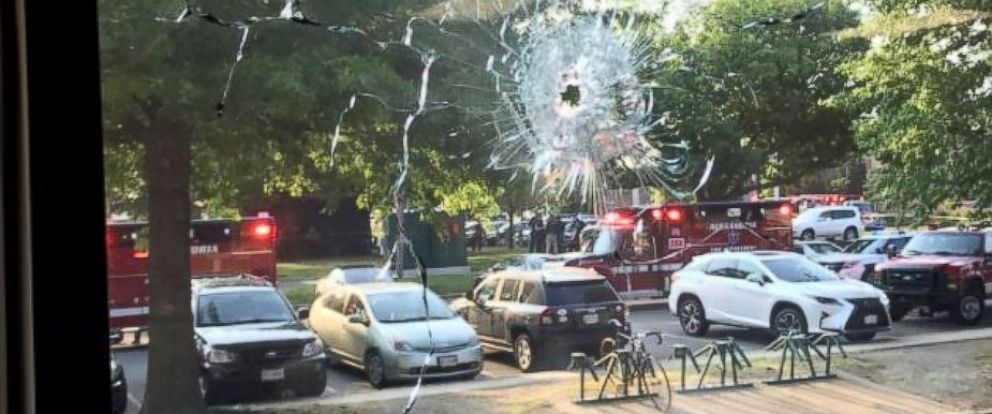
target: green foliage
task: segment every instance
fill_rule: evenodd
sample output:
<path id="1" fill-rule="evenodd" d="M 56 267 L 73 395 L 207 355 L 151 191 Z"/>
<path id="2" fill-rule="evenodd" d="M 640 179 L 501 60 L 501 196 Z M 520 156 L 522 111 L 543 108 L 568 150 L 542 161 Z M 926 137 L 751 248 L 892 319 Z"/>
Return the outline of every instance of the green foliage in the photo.
<path id="1" fill-rule="evenodd" d="M 907 214 L 922 220 L 942 203 L 974 201 L 978 212 L 992 203 L 992 189 L 987 185 L 992 169 L 992 140 L 989 133 L 992 122 L 991 104 L 992 68 L 989 61 L 990 39 L 988 28 L 992 21 L 987 15 L 992 6 L 987 4 L 966 21 L 948 20 L 938 25 L 926 25 L 887 39 L 862 57 L 846 64 L 841 68 L 855 86 L 838 96 L 833 104 L 866 114 L 855 124 L 859 147 L 883 165 L 869 178 L 873 194 L 890 205 L 899 207 Z M 959 16 L 966 15 L 962 9 L 944 9 L 940 13 Z M 903 12 L 894 12 L 879 18 L 889 20 L 905 17 Z"/>
<path id="2" fill-rule="evenodd" d="M 787 16 L 808 7 L 808 2 L 799 0 L 773 0 L 758 2 L 722 0 L 709 5 L 678 25 L 674 34 L 660 34 L 655 42 L 659 60 L 666 62 L 657 76 L 660 93 L 656 98 L 663 109 L 671 111 L 663 137 L 669 140 L 686 140 L 698 158 L 708 152 L 716 156 L 716 166 L 708 184 L 700 195 L 702 199 L 722 199 L 740 196 L 756 187 L 751 177 L 759 177 L 765 187 L 795 182 L 813 172 L 842 164 L 852 154 L 853 142 L 849 126 L 854 114 L 841 108 L 822 106 L 822 101 L 843 89 L 846 79 L 835 71 L 836 65 L 867 47 L 863 39 L 837 41 L 829 34 L 857 24 L 856 15 L 839 2 L 831 1 L 829 7 L 798 22 L 742 29 L 742 24 L 771 16 Z"/>

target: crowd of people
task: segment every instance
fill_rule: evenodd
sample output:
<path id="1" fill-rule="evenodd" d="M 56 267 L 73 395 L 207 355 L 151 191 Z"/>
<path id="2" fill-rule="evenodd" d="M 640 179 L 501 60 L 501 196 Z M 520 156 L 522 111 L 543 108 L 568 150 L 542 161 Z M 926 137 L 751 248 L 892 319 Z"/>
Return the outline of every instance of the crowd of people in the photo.
<path id="1" fill-rule="evenodd" d="M 567 247 L 565 241 L 565 232 L 567 225 L 560 216 L 554 215 L 550 216 L 546 222 L 540 215 L 535 215 L 529 222 L 530 233 L 529 252 L 535 253 L 537 252 L 542 253 L 557 254 L 569 251 L 576 250 L 580 245 L 580 236 L 585 225 L 585 222 L 576 217 L 572 220 L 573 233 L 574 235 Z"/>
<path id="2" fill-rule="evenodd" d="M 530 231 L 529 244 L 529 252 L 536 253 L 545 253 L 556 254 L 578 250 L 581 245 L 581 234 L 587 223 L 577 217 L 568 222 L 562 220 L 561 216 L 555 215 L 548 216 L 546 220 L 540 215 L 536 215 L 530 219 L 527 225 Z M 467 240 L 468 248 L 475 252 L 479 252 L 486 245 L 487 235 L 484 226 L 480 223 L 476 223 L 471 227 Z M 526 238 L 521 227 L 520 233 L 516 235 L 517 240 L 522 240 Z M 567 240 L 565 235 L 567 230 L 573 236 Z"/>

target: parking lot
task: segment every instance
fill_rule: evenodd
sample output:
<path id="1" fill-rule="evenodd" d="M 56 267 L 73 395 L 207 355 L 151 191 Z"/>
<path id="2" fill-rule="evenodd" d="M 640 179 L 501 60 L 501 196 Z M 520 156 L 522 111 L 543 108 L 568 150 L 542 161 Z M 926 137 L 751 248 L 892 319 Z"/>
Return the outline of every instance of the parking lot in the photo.
<path id="1" fill-rule="evenodd" d="M 682 342 L 694 350 L 713 340 L 732 337 L 741 344 L 744 351 L 751 352 L 760 350 L 774 338 L 764 331 L 722 326 L 713 326 L 705 338 L 683 337 L 678 321 L 665 309 L 632 310 L 631 319 L 635 331 L 656 330 L 664 334 L 664 343 L 660 346 L 651 343 L 649 350 L 661 361 L 670 357 L 670 345 Z M 894 324 L 890 331 L 879 334 L 873 343 L 883 343 L 925 334 L 992 327 L 992 317 L 987 317 L 974 328 L 966 328 L 952 322 L 948 316 L 939 313 L 932 318 L 921 318 L 911 314 L 902 321 Z M 117 349 L 116 356 L 125 369 L 129 388 L 129 404 L 128 413 L 137 413 L 144 393 L 145 382 L 146 348 Z M 365 379 L 363 373 L 346 366 L 328 367 L 328 384 L 322 398 L 327 398 L 374 390 Z M 488 354 L 483 372 L 475 381 L 512 377 L 523 375 L 514 367 L 512 355 L 504 354 Z M 987 301 L 986 306 L 992 306 L 992 301 Z"/>

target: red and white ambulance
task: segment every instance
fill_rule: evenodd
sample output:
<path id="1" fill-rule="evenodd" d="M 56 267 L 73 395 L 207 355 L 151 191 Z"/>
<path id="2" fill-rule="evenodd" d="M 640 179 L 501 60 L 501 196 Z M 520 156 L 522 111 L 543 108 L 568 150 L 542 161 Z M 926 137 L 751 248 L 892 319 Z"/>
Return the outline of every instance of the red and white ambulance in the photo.
<path id="1" fill-rule="evenodd" d="M 794 206 L 786 200 L 749 202 L 724 202 L 689 204 L 671 204 L 617 208 L 609 212 L 600 222 L 599 234 L 582 257 L 570 260 L 564 265 L 591 268 L 604 275 L 623 297 L 631 299 L 668 296 L 671 274 L 686 265 L 694 256 L 711 252 L 767 250 L 788 250 L 792 245 L 791 223 L 794 215 Z"/>

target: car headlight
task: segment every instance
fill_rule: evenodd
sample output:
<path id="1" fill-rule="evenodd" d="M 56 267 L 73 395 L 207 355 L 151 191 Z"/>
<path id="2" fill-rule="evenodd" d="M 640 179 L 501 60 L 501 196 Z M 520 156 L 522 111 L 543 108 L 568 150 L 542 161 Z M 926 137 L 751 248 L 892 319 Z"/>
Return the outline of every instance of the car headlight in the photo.
<path id="1" fill-rule="evenodd" d="M 840 303 L 835 299 L 827 297 L 811 296 L 809 296 L 813 299 L 822 304 L 829 305 L 840 305 Z"/>
<path id="2" fill-rule="evenodd" d="M 236 357 L 235 353 L 219 349 L 211 349 L 206 351 L 207 355 L 207 361 L 211 363 L 230 363 L 235 361 Z"/>
<path id="3" fill-rule="evenodd" d="M 323 353 L 323 342 L 318 338 L 313 341 L 306 344 L 303 348 L 302 357 L 310 357 L 318 355 Z"/>
<path id="4" fill-rule="evenodd" d="M 395 350 L 403 352 L 408 352 L 415 351 L 413 347 L 409 342 L 401 340 L 394 340 L 394 346 Z"/>

